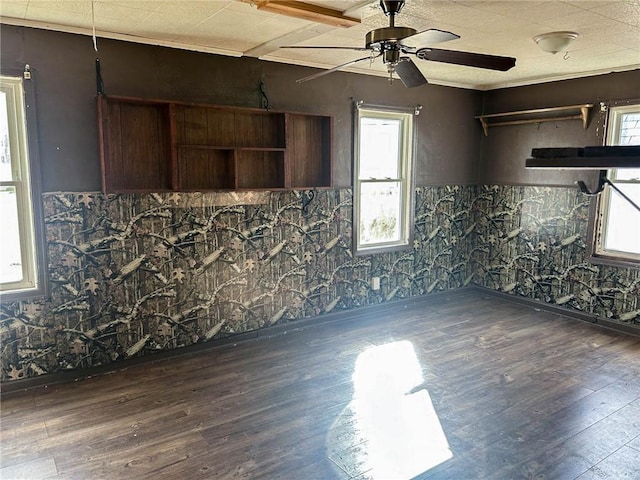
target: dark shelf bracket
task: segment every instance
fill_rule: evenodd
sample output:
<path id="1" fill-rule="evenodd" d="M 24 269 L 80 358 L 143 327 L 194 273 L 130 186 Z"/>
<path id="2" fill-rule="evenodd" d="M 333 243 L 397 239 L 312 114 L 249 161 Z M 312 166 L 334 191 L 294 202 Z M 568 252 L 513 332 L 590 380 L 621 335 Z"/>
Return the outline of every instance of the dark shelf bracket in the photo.
<path id="1" fill-rule="evenodd" d="M 600 194 L 604 189 L 607 184 L 617 193 L 628 202 L 637 210 L 640 212 L 640 206 L 637 204 L 629 197 L 623 192 L 612 182 L 608 179 L 607 174 L 608 174 L 607 170 L 600 170 L 598 182 L 596 189 L 592 191 L 586 186 L 585 182 L 581 181 L 576 182 L 581 192 L 589 196 L 594 196 Z"/>

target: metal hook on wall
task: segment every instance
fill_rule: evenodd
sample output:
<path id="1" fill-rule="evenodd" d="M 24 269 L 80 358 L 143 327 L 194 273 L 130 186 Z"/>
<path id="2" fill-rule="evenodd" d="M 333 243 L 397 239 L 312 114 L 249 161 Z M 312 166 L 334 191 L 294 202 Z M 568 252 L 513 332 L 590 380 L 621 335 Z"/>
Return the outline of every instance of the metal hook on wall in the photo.
<path id="1" fill-rule="evenodd" d="M 99 59 L 97 55 L 95 61 L 96 83 L 96 91 L 97 95 L 104 95 L 104 84 L 101 71 L 101 67 Z M 92 38 L 94 51 L 98 54 L 98 48 L 96 32 L 95 23 L 95 2 L 96 1 L 92 0 L 91 5 L 91 12 L 92 34 Z"/>
<path id="2" fill-rule="evenodd" d="M 315 191 L 313 190 L 309 190 L 305 191 L 301 191 L 301 201 L 302 213 L 304 217 L 307 217 L 309 213 L 308 210 L 309 205 L 313 200 L 315 197 Z"/>
<path id="3" fill-rule="evenodd" d="M 590 196 L 594 196 L 600 194 L 604 189 L 606 185 L 609 185 L 612 189 L 629 203 L 636 209 L 640 212 L 640 206 L 637 204 L 629 197 L 623 192 L 612 182 L 607 178 L 608 170 L 600 170 L 600 172 L 597 187 L 592 191 L 586 186 L 585 182 L 581 181 L 576 182 L 581 192 L 586 195 Z"/>
<path id="4" fill-rule="evenodd" d="M 101 72 L 101 68 L 100 61 L 97 57 L 95 61 L 96 79 L 96 85 L 97 95 L 103 95 L 104 93 L 104 84 Z"/>
<path id="5" fill-rule="evenodd" d="M 259 83 L 259 88 L 261 95 L 261 107 L 268 111 L 269 111 L 270 107 L 270 103 L 266 93 L 266 88 L 264 82 L 261 80 Z"/>

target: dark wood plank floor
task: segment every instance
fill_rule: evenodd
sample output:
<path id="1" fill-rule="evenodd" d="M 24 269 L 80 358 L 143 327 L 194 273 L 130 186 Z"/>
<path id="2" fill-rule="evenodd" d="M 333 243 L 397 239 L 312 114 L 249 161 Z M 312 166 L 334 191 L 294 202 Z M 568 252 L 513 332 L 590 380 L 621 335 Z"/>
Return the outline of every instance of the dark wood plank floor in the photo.
<path id="1" fill-rule="evenodd" d="M 383 313 L 361 312 L 350 320 L 310 327 L 289 333 L 136 366 L 73 383 L 2 396 L 1 478 L 62 479 L 166 478 L 171 479 L 407 479 L 640 479 L 640 338 L 612 331 L 469 290 L 417 301 Z"/>

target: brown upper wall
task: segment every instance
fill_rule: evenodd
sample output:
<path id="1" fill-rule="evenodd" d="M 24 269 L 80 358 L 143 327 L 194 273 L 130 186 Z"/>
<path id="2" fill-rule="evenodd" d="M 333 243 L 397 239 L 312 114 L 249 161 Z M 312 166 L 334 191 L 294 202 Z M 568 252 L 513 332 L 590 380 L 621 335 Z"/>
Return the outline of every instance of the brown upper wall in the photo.
<path id="1" fill-rule="evenodd" d="M 418 120 L 418 147 L 416 175 L 417 184 L 474 184 L 477 177 L 477 161 L 481 140 L 481 129 L 474 116 L 481 113 L 482 92 L 430 85 L 407 90 L 399 81 L 390 86 L 384 78 L 338 72 L 299 86 L 294 80 L 314 72 L 308 68 L 262 61 L 252 58 L 237 58 L 102 39 L 98 43 L 106 94 L 253 107 L 261 107 L 259 81 L 264 81 L 272 109 L 325 114 L 335 116 L 333 177 L 335 186 L 351 186 L 352 140 L 352 98 L 370 103 L 405 107 L 420 104 L 423 108 Z M 97 136 L 95 57 L 91 37 L 3 25 L 0 30 L 1 60 L 3 68 L 21 68 L 27 63 L 31 66 L 35 87 L 44 191 L 92 191 L 101 189 Z"/>
<path id="2" fill-rule="evenodd" d="M 580 147 L 603 144 L 604 116 L 600 112 L 599 103 L 618 100 L 640 99 L 640 70 L 624 72 L 520 87 L 501 89 L 485 92 L 483 114 L 592 103 L 588 129 L 583 129 L 581 122 L 577 120 L 508 126 L 491 128 L 488 137 L 483 137 L 479 173 L 479 184 L 573 185 L 576 180 L 595 181 L 596 173 L 581 171 L 525 170 L 525 160 L 531 153 L 531 148 L 544 147 Z"/>

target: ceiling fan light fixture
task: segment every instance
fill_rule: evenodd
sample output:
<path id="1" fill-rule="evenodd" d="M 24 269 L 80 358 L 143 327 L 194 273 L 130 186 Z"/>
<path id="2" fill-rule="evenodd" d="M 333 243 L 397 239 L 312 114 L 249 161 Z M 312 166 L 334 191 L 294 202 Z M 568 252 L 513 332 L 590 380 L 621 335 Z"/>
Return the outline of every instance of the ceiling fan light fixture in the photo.
<path id="1" fill-rule="evenodd" d="M 566 51 L 567 47 L 579 36 L 578 33 L 569 31 L 558 31 L 541 34 L 533 37 L 533 39 L 541 50 L 550 53 L 555 54 L 561 51 Z"/>

